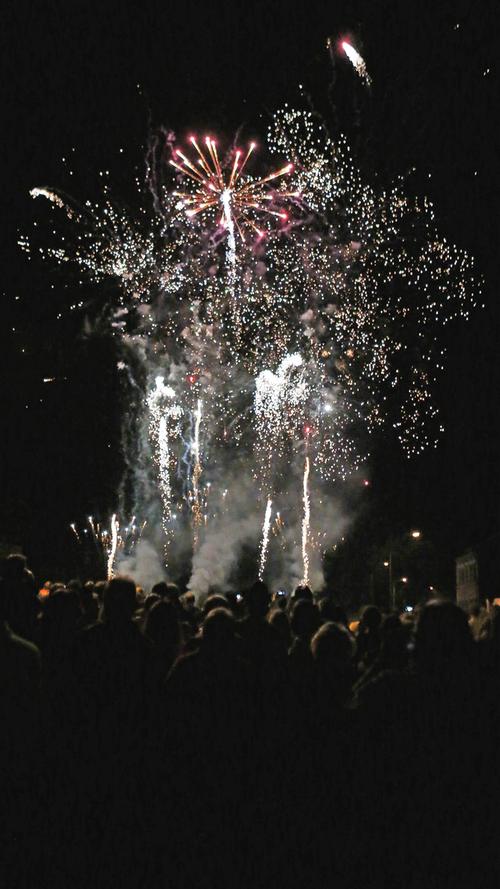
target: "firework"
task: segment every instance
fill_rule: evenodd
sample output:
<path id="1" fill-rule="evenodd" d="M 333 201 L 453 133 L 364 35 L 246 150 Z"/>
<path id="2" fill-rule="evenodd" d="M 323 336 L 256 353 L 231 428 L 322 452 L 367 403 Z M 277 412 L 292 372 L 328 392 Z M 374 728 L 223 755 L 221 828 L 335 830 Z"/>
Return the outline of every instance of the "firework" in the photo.
<path id="1" fill-rule="evenodd" d="M 165 385 L 163 377 L 157 376 L 155 380 L 155 387 L 148 396 L 148 405 L 150 413 L 150 431 L 154 452 L 153 459 L 157 469 L 158 484 L 162 505 L 162 522 L 165 538 L 165 549 L 171 536 L 171 518 L 172 514 L 171 505 L 172 496 L 171 477 L 171 454 L 169 444 L 170 435 L 178 435 L 178 422 L 182 414 L 182 408 L 174 402 L 175 392 L 173 388 Z"/>
<path id="2" fill-rule="evenodd" d="M 176 150 L 170 162 L 184 180 L 175 190 L 148 156 L 148 193 L 154 203 L 133 219 L 106 196 L 102 204 L 85 204 L 82 208 L 50 189 L 32 190 L 72 214 L 78 233 L 75 246 L 68 237 L 44 253 L 61 262 L 72 260 L 95 280 L 111 277 L 120 282 L 120 307 L 113 312 L 113 331 L 126 339 L 149 379 L 145 405 L 144 464 L 151 449 L 165 541 L 172 538 L 172 502 L 190 504 L 179 511 L 191 521 L 194 549 L 203 523 L 203 546 L 233 517 L 243 469 L 251 480 L 253 499 L 245 507 L 261 528 L 260 503 L 267 502 L 260 549 L 259 574 L 265 569 L 270 527 L 287 546 L 300 527 L 287 510 L 287 534 L 281 533 L 283 519 L 271 526 L 272 500 L 288 496 L 287 478 L 302 478 L 302 554 L 304 581 L 309 581 L 311 548 L 326 543 L 311 532 L 311 484 L 315 495 L 348 476 L 368 458 L 370 436 L 391 428 L 409 456 L 437 443 L 442 427 L 431 396 L 436 377 L 443 367 L 444 351 L 436 332 L 454 319 L 467 318 L 482 285 L 471 258 L 439 235 L 430 201 L 413 199 L 403 178 L 381 190 L 364 180 L 343 137 L 333 141 L 312 113 L 287 107 L 275 114 L 266 140 L 272 154 L 291 161 L 271 174 L 253 178 L 247 173 L 255 146 L 221 157 L 213 139 L 191 139 L 191 151 Z M 345 40 L 342 49 L 368 84 L 365 62 Z M 202 473 L 200 436 L 203 424 L 203 479 L 214 479 L 209 508 L 199 483 Z M 23 237 L 21 247 L 30 252 L 30 241 Z"/>
<path id="3" fill-rule="evenodd" d="M 87 520 L 91 530 L 93 537 L 94 541 L 98 542 L 97 541 L 97 536 L 96 529 L 93 518 L 92 516 L 89 516 Z"/>
<path id="4" fill-rule="evenodd" d="M 250 143 L 246 151 L 236 150 L 232 161 L 227 166 L 220 161 L 216 141 L 207 135 L 204 150 L 194 136 L 190 141 L 198 156 L 194 161 L 178 148 L 175 152 L 175 159 L 170 159 L 170 164 L 190 180 L 192 187 L 190 191 L 178 191 L 174 193 L 179 199 L 179 208 L 184 210 L 190 219 L 201 214 L 209 214 L 217 226 L 226 232 L 232 255 L 236 249 L 235 232 L 244 243 L 249 230 L 260 239 L 264 234 L 263 228 L 258 226 L 256 220 L 263 217 L 273 217 L 285 222 L 289 215 L 282 209 L 276 209 L 277 200 L 290 196 L 288 192 L 273 190 L 270 185 L 290 173 L 294 167 L 290 163 L 258 180 L 243 174 L 249 160 L 256 147 L 254 142 Z"/>
<path id="5" fill-rule="evenodd" d="M 193 466 L 192 481 L 192 506 L 193 528 L 193 548 L 196 549 L 198 538 L 198 531 L 202 521 L 202 515 L 200 499 L 200 479 L 202 471 L 200 456 L 200 429 L 202 414 L 202 401 L 198 399 L 197 407 L 195 417 L 194 435 L 192 447 Z"/>
<path id="6" fill-rule="evenodd" d="M 71 206 L 65 202 L 58 193 L 48 188 L 40 187 L 42 188 L 37 187 L 30 190 L 30 196 L 34 198 L 42 196 L 61 209 L 65 211 L 69 219 L 73 219 L 75 213 Z"/>
<path id="7" fill-rule="evenodd" d="M 341 45 L 342 49 L 356 71 L 358 75 L 369 88 L 372 82 L 364 60 L 354 47 L 348 41 L 342 41 Z"/>
<path id="8" fill-rule="evenodd" d="M 259 579 L 262 579 L 265 569 L 269 539 L 269 533 L 271 524 L 272 510 L 272 500 L 268 498 L 266 506 L 265 516 L 262 531 L 262 536 L 260 552 L 259 569 Z"/>
<path id="9" fill-rule="evenodd" d="M 309 544 L 310 522 L 310 502 L 309 487 L 310 459 L 307 453 L 304 464 L 303 482 L 302 486 L 303 490 L 303 508 L 302 531 L 302 551 L 303 573 L 303 584 L 309 585 Z"/>
<path id="10" fill-rule="evenodd" d="M 112 578 L 114 573 L 114 564 L 118 545 L 119 523 L 116 514 L 113 514 L 111 518 L 111 538 L 109 548 L 107 566 L 107 577 L 109 581 Z"/>

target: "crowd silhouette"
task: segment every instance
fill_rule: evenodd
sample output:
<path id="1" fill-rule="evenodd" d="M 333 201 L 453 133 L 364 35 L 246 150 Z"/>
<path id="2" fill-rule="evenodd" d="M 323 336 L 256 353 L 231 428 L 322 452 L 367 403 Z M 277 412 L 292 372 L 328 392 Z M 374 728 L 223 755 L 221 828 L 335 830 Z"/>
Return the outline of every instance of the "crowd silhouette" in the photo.
<path id="1" fill-rule="evenodd" d="M 6 887 L 264 887 L 445 887 L 494 885 L 498 870 L 496 761 L 500 721 L 500 609 L 489 607 L 469 617 L 451 601 L 432 600 L 409 614 L 384 614 L 371 604 L 354 623 L 334 598 L 299 586 L 291 596 L 272 594 L 261 581 L 242 593 L 211 594 L 201 605 L 171 583 L 159 582 L 147 595 L 127 576 L 104 582 L 48 583 L 39 591 L 23 556 L 11 555 L 0 566 L 0 655 L 2 811 L 1 844 Z"/>

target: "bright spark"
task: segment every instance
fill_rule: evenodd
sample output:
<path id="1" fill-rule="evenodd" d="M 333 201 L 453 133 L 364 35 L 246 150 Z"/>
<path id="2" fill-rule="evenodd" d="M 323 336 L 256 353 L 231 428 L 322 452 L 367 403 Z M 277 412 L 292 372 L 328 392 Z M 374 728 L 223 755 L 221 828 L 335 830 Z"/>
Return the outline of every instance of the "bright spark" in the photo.
<path id="1" fill-rule="evenodd" d="M 303 572 L 303 583 L 308 586 L 309 580 L 309 543 L 310 521 L 310 500 L 309 489 L 310 457 L 306 455 L 304 466 L 303 483 L 303 509 L 302 532 L 302 550 Z"/>
<path id="2" fill-rule="evenodd" d="M 341 45 L 343 50 L 359 76 L 369 88 L 372 82 L 364 60 L 354 47 L 346 41 L 343 41 Z"/>
<path id="3" fill-rule="evenodd" d="M 114 576 L 114 565 L 118 544 L 119 523 L 116 514 L 113 514 L 111 518 L 111 539 L 109 549 L 107 567 L 107 576 L 109 580 Z"/>

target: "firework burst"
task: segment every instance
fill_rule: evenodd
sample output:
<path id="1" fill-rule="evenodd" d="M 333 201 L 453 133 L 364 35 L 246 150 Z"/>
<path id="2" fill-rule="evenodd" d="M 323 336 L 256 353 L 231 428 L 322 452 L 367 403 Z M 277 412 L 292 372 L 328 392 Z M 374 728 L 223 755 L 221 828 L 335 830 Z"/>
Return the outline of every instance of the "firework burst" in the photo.
<path id="1" fill-rule="evenodd" d="M 252 480 L 255 503 L 247 505 L 261 536 L 259 574 L 269 558 L 272 503 L 279 504 L 302 561 L 302 578 L 308 582 L 312 546 L 327 544 L 312 526 L 311 507 L 330 483 L 347 477 L 367 459 L 369 435 L 391 428 L 410 457 L 437 442 L 442 427 L 431 396 L 435 380 L 443 365 L 444 351 L 438 336 L 440 328 L 456 318 L 467 318 L 482 288 L 471 257 L 439 236 L 431 203 L 410 197 L 408 183 L 402 178 L 383 190 L 364 180 L 343 137 L 333 141 L 311 113 L 286 107 L 275 115 L 267 135 L 270 152 L 291 162 L 258 179 L 247 173 L 255 144 L 221 158 L 214 139 L 192 140 L 190 153 L 177 149 L 169 162 L 183 179 L 183 189 L 157 188 L 154 207 L 133 220 L 108 199 L 79 209 L 52 189 L 33 190 L 67 213 L 79 231 L 76 247 L 66 240 L 46 252 L 60 263 L 73 260 L 96 281 L 110 276 L 121 283 L 121 312 L 139 303 L 142 311 L 135 334 L 149 384 L 142 403 L 150 438 L 144 450 L 152 455 L 165 541 L 172 538 L 172 504 L 185 497 L 196 561 L 226 514 L 234 522 L 233 499 L 244 470 Z M 298 208 L 293 225 L 279 226 L 258 250 L 246 248 L 289 217 L 285 205 Z M 295 522 L 280 499 L 291 477 L 295 486 Z M 201 485 L 201 425 L 203 429 L 203 490 L 213 483 L 209 511 Z M 222 237 L 210 243 L 200 219 Z M 114 321 L 116 334 L 124 335 L 121 316 Z M 226 239 L 226 263 L 216 245 Z M 293 184 L 287 188 L 285 177 L 293 171 Z M 24 237 L 20 245 L 29 252 L 31 243 Z M 263 527 L 261 503 L 267 503 Z M 238 314 L 233 311 L 237 292 Z"/>
<path id="2" fill-rule="evenodd" d="M 181 149 L 176 149 L 174 156 L 169 163 L 191 182 L 190 190 L 173 192 L 179 200 L 178 208 L 184 210 L 189 219 L 206 213 L 215 223 L 218 228 L 224 230 L 234 250 L 236 232 L 244 243 L 249 232 L 259 239 L 265 235 L 265 229 L 256 220 L 272 217 L 286 223 L 289 214 L 282 208 L 277 208 L 278 204 L 296 193 L 272 188 L 273 184 L 292 172 L 294 166 L 290 163 L 258 180 L 245 174 L 248 162 L 256 147 L 256 142 L 251 142 L 245 152 L 237 149 L 227 163 L 221 163 L 216 141 L 207 135 L 204 140 L 205 151 L 194 136 L 190 141 L 198 156 L 190 159 Z"/>

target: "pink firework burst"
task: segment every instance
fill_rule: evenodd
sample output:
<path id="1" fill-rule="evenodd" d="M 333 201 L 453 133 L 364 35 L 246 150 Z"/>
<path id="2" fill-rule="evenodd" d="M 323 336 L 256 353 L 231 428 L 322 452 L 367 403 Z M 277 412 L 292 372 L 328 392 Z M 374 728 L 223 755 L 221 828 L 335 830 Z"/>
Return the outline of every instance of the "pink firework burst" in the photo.
<path id="1" fill-rule="evenodd" d="M 279 202 L 288 197 L 295 197 L 298 193 L 274 189 L 271 184 L 292 172 L 294 166 L 290 163 L 260 179 L 253 179 L 244 173 L 249 159 L 256 147 L 256 143 L 251 142 L 246 151 L 236 149 L 233 156 L 225 163 L 220 160 L 215 140 L 207 135 L 204 140 L 204 150 L 193 135 L 190 141 L 197 154 L 192 159 L 180 149 L 176 149 L 170 164 L 191 180 L 192 189 L 175 193 L 189 218 L 207 213 L 213 216 L 217 225 L 226 230 L 229 237 L 234 239 L 235 229 L 244 242 L 246 231 L 250 230 L 261 239 L 266 233 L 258 222 L 272 216 L 284 223 L 288 218 L 288 213 L 279 206 Z"/>

